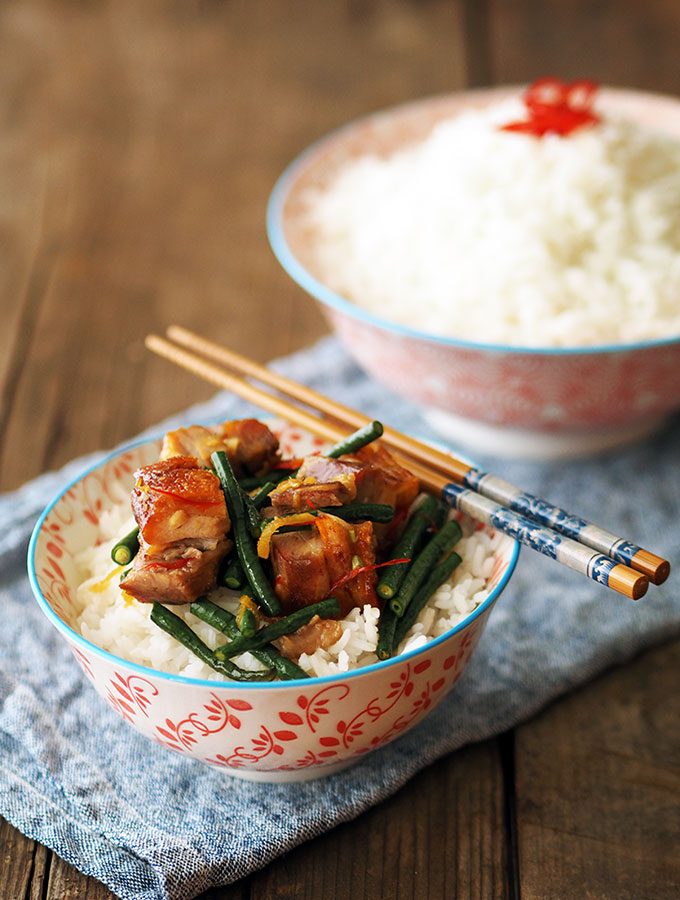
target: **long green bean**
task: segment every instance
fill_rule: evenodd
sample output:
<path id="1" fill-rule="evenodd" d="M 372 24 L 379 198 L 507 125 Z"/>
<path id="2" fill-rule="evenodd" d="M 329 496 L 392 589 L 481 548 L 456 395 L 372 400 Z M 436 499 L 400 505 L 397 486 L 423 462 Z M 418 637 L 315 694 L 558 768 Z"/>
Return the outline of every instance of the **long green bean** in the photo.
<path id="1" fill-rule="evenodd" d="M 461 556 L 455 551 L 451 551 L 447 557 L 434 567 L 421 587 L 412 598 L 403 615 L 397 622 L 393 637 L 393 650 L 397 649 L 410 629 L 416 621 L 421 611 L 429 599 L 441 585 L 448 580 L 453 572 L 462 561 Z"/>
<path id="2" fill-rule="evenodd" d="M 398 617 L 387 604 L 381 613 L 379 622 L 378 641 L 376 649 L 376 653 L 380 661 L 392 657 L 395 638 L 395 631 Z"/>
<path id="3" fill-rule="evenodd" d="M 258 509 L 255 505 L 249 493 L 241 488 L 241 499 L 246 520 L 250 534 L 256 541 L 259 537 L 262 530 L 262 520 Z"/>
<path id="4" fill-rule="evenodd" d="M 240 635 L 235 616 L 230 612 L 202 597 L 193 603 L 190 608 L 192 613 L 233 640 Z M 285 680 L 291 680 L 310 677 L 296 663 L 280 654 L 278 650 L 271 645 L 265 645 L 259 649 L 250 651 L 254 657 L 267 666 L 275 669 L 280 679 Z"/>
<path id="5" fill-rule="evenodd" d="M 211 458 L 223 489 L 232 525 L 232 530 L 238 556 L 251 589 L 258 603 L 269 616 L 278 616 L 281 612 L 281 606 L 266 576 L 257 554 L 256 548 L 251 535 L 248 530 L 241 492 L 226 454 L 224 451 L 216 451 Z"/>
<path id="6" fill-rule="evenodd" d="M 400 538 L 394 548 L 392 555 L 393 559 L 405 559 L 412 560 L 418 549 L 426 530 L 431 524 L 441 504 L 433 496 L 428 495 L 416 510 L 412 513 Z M 378 595 L 384 599 L 390 599 L 396 594 L 400 587 L 411 563 L 405 562 L 389 566 L 380 579 L 376 588 Z"/>
<path id="7" fill-rule="evenodd" d="M 329 598 L 297 610 L 287 616 L 259 629 L 253 637 L 247 638 L 243 635 L 235 638 L 230 642 L 217 648 L 214 652 L 218 659 L 227 660 L 244 652 L 259 649 L 266 644 L 305 625 L 317 614 L 322 618 L 327 618 L 340 614 L 340 607 L 336 598 Z"/>
<path id="8" fill-rule="evenodd" d="M 262 476 L 245 476 L 238 479 L 239 486 L 245 490 L 253 490 L 258 489 L 268 482 L 276 484 L 294 475 L 296 469 L 284 469 L 282 468 L 273 470 Z"/>
<path id="9" fill-rule="evenodd" d="M 332 515 L 351 523 L 370 521 L 378 523 L 389 523 L 394 518 L 394 507 L 387 504 L 363 502 L 356 502 L 338 506 L 315 508 L 310 508 L 303 510 L 313 516 L 324 514 Z M 274 520 L 270 518 L 262 520 L 263 526 Z"/>
<path id="10" fill-rule="evenodd" d="M 216 658 L 208 646 L 198 637 L 184 620 L 160 604 L 154 601 L 150 617 L 154 623 L 188 649 L 202 661 L 215 670 L 235 681 L 271 681 L 274 674 L 271 668 L 263 672 L 250 672 L 242 669 L 229 661 Z"/>
<path id="11" fill-rule="evenodd" d="M 405 576 L 398 592 L 390 599 L 390 607 L 400 618 L 404 613 L 413 596 L 425 579 L 430 571 L 440 559 L 445 552 L 452 548 L 462 535 L 461 527 L 455 519 L 450 519 L 423 548 L 414 559 Z"/>
<path id="12" fill-rule="evenodd" d="M 257 620 L 253 611 L 253 610 L 247 607 L 242 607 L 239 612 L 236 618 L 237 626 L 240 633 L 246 637 L 252 637 L 256 632 L 258 628 Z"/>
<path id="13" fill-rule="evenodd" d="M 261 510 L 269 498 L 269 495 L 276 485 L 274 481 L 267 481 L 250 496 L 251 501 L 257 510 Z"/>
<path id="14" fill-rule="evenodd" d="M 139 550 L 139 527 L 135 527 L 126 535 L 117 542 L 111 549 L 111 557 L 113 561 L 119 565 L 128 565 L 134 558 Z"/>
<path id="15" fill-rule="evenodd" d="M 336 458 L 344 454 L 350 454 L 355 452 L 380 437 L 383 433 L 383 425 L 378 421 L 375 420 L 354 432 L 334 445 L 327 451 L 323 455 L 327 457 Z"/>
<path id="16" fill-rule="evenodd" d="M 221 583 L 226 587 L 232 590 L 238 590 L 242 588 L 245 580 L 245 575 L 237 554 L 234 554 L 228 561 L 221 575 Z"/>

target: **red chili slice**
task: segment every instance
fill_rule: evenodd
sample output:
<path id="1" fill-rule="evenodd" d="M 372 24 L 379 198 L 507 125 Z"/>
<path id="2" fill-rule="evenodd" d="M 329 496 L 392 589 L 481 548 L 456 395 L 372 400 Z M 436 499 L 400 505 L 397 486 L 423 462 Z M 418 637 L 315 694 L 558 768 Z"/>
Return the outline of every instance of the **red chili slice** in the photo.
<path id="1" fill-rule="evenodd" d="M 332 596 L 333 592 L 353 578 L 359 575 L 379 568 L 396 564 L 410 562 L 411 558 L 398 558 L 381 563 L 358 567 L 343 575 L 329 590 L 326 598 Z"/>
<path id="2" fill-rule="evenodd" d="M 586 79 L 565 83 L 555 78 L 547 77 L 535 81 L 525 92 L 523 99 L 528 115 L 526 120 L 513 122 L 501 126 L 501 130 L 531 134 L 537 137 L 541 137 L 549 133 L 557 134 L 564 137 L 569 135 L 578 128 L 599 123 L 601 118 L 591 109 L 599 86 L 596 82 Z"/>

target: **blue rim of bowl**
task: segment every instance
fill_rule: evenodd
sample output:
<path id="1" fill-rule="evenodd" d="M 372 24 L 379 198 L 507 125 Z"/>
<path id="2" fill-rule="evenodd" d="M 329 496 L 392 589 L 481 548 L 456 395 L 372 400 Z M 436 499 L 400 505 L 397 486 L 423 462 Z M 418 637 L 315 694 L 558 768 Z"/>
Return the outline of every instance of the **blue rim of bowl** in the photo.
<path id="1" fill-rule="evenodd" d="M 272 251 L 285 272 L 312 297 L 331 309 L 367 324 L 403 337 L 416 339 L 464 350 L 516 355 L 572 356 L 579 355 L 599 355 L 630 352 L 673 346 L 680 343 L 680 336 L 638 342 L 560 347 L 527 346 L 476 342 L 429 333 L 392 321 L 363 309 L 345 298 L 318 280 L 294 255 L 286 238 L 283 223 L 284 208 L 292 188 L 309 163 L 327 147 L 337 142 L 344 135 L 366 123 L 388 117 L 393 113 L 417 107 L 438 99 L 444 99 L 442 95 L 389 108 L 353 120 L 319 138 L 299 154 L 284 170 L 277 180 L 270 195 L 266 212 L 266 229 Z"/>
<path id="2" fill-rule="evenodd" d="M 46 518 L 67 492 L 88 475 L 122 454 L 137 447 L 160 440 L 152 437 L 127 444 L 113 451 L 91 465 L 73 479 L 58 493 L 41 514 L 32 532 L 28 548 L 27 561 L 29 581 L 38 605 L 55 628 L 84 650 L 102 657 L 115 664 L 122 665 L 138 674 L 148 677 L 150 673 L 167 681 L 216 689 L 278 690 L 292 686 L 298 687 L 340 681 L 361 676 L 415 659 L 423 653 L 451 638 L 490 608 L 503 591 L 515 569 L 519 555 L 520 545 L 515 539 L 511 557 L 503 577 L 485 600 L 462 621 L 453 628 L 419 648 L 384 661 L 380 661 L 348 672 L 286 681 L 276 681 L 256 683 L 201 679 L 165 672 L 144 666 L 117 656 L 89 641 L 64 622 L 53 610 L 40 589 L 35 568 L 35 552 L 39 535 Z"/>

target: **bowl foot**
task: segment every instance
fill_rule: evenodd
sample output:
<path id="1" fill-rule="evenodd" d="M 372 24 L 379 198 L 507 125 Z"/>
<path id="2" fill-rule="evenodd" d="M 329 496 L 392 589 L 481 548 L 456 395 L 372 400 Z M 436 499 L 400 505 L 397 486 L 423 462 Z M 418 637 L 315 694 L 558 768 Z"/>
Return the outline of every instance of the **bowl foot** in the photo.
<path id="1" fill-rule="evenodd" d="M 655 432 L 667 420 L 662 415 L 630 424 L 598 429 L 593 428 L 556 432 L 552 432 L 488 424 L 476 421 L 437 409 L 429 408 L 425 413 L 426 419 L 438 432 L 455 446 L 500 457 L 533 460 L 552 460 L 593 455 L 633 443 Z"/>

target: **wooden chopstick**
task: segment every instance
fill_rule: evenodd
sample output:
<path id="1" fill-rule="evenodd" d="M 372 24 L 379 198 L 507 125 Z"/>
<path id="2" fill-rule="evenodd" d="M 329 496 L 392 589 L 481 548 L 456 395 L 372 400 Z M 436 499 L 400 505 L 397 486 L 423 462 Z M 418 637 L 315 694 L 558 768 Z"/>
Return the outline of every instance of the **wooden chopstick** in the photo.
<path id="1" fill-rule="evenodd" d="M 452 505 L 511 535 L 524 544 L 633 599 L 643 596 L 649 584 L 649 577 L 603 554 L 593 554 L 591 549 L 570 537 L 563 537 L 520 513 L 511 510 L 471 489 L 450 483 L 452 477 L 423 465 L 417 458 L 405 458 L 397 454 L 399 462 L 409 468 L 419 479 L 423 489 L 440 496 Z M 149 349 L 218 386 L 232 391 L 243 398 L 330 441 L 340 440 L 352 430 L 354 423 L 343 423 L 317 417 L 284 400 L 279 398 L 183 348 L 156 335 L 149 335 L 145 342 Z M 287 393 L 298 392 L 299 386 L 280 376 L 275 376 L 276 386 L 282 391 L 284 383 Z M 305 387 L 298 393 L 306 395 L 308 404 L 314 393 Z M 248 360 L 251 375 L 260 366 Z M 343 408 L 335 404 L 336 415 Z M 176 336 L 178 330 L 175 326 L 171 333 Z M 258 372 L 257 377 L 264 381 L 265 377 Z M 361 424 L 368 420 L 362 417 Z M 463 463 L 467 470 L 472 468 Z"/>
<path id="2" fill-rule="evenodd" d="M 668 561 L 591 523 L 579 518 L 453 456 L 386 426 L 381 440 L 389 446 L 454 481 L 520 514 L 608 556 L 620 563 L 647 575 L 654 584 L 658 585 L 664 582 L 670 573 L 670 565 Z M 249 376 L 317 410 L 326 416 L 353 429 L 361 428 L 370 421 L 368 417 L 284 376 L 279 375 L 250 359 L 234 352 L 179 326 L 173 325 L 167 329 L 167 336 L 178 344 L 225 365 L 241 375 Z"/>
<path id="3" fill-rule="evenodd" d="M 178 344 L 225 365 L 242 375 L 254 378 L 320 412 L 325 416 L 348 426 L 353 430 L 363 427 L 371 421 L 369 417 L 330 398 L 274 372 L 250 359 L 225 348 L 182 327 L 174 325 L 167 329 L 168 338 Z M 472 467 L 468 464 L 391 428 L 385 427 L 381 440 L 389 446 L 417 459 L 434 469 L 446 475 L 448 479 L 461 480 Z"/>

